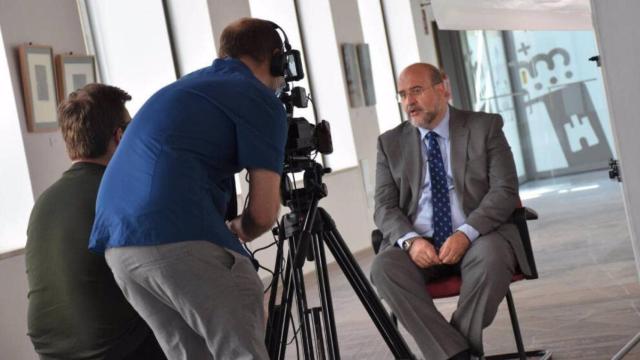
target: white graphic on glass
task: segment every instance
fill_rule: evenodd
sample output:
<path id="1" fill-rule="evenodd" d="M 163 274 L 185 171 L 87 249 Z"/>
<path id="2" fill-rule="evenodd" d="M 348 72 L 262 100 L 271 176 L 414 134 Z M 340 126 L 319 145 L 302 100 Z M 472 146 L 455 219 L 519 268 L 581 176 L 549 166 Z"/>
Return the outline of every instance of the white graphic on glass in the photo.
<path id="1" fill-rule="evenodd" d="M 564 129 L 567 134 L 571 151 L 575 153 L 581 150 L 597 145 L 599 141 L 595 132 L 589 121 L 589 116 L 579 116 L 576 114 L 570 115 L 570 123 L 564 123 Z"/>

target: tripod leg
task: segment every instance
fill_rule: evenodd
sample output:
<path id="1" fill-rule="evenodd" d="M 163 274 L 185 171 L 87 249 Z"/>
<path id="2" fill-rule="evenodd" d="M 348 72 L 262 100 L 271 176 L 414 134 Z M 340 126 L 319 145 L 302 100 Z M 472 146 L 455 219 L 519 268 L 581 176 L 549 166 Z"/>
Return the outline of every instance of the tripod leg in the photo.
<path id="1" fill-rule="evenodd" d="M 413 359 L 414 357 L 409 348 L 397 329 L 393 324 L 388 314 L 353 256 L 342 238 L 329 214 L 323 209 L 319 208 L 319 212 L 325 227 L 323 234 L 323 240 L 335 258 L 338 264 L 345 275 L 385 341 L 396 359 Z"/>
<path id="2" fill-rule="evenodd" d="M 299 321 L 302 335 L 304 354 L 304 359 L 313 360 L 314 358 L 312 331 L 309 317 L 310 313 L 308 309 L 302 268 L 296 268 L 293 265 L 293 288 L 295 292 Z M 289 258 L 289 263 L 294 264 L 294 257 L 291 255 Z"/>
<path id="3" fill-rule="evenodd" d="M 292 266 L 295 249 L 290 248 L 287 262 L 285 267 L 285 271 L 281 301 L 279 305 L 270 306 L 269 311 L 269 319 L 268 323 L 270 327 L 267 333 L 268 349 L 271 360 L 283 360 L 285 356 L 288 339 L 288 333 L 292 302 L 295 294 L 297 308 L 303 343 L 304 359 L 310 360 L 314 359 L 311 327 L 308 315 L 308 311 L 304 287 L 303 274 L 301 269 L 296 269 Z M 290 247 L 293 242 L 289 241 Z"/>
<path id="4" fill-rule="evenodd" d="M 293 277 L 291 263 L 287 262 L 285 269 L 285 273 L 283 281 L 281 301 L 278 306 L 273 303 L 270 298 L 268 323 L 266 340 L 270 357 L 273 360 L 280 360 L 284 359 L 286 350 L 288 329 L 289 325 L 289 317 L 291 310 L 291 300 L 293 296 L 293 285 L 292 281 Z M 271 288 L 271 297 L 274 298 L 277 296 L 277 288 Z M 277 264 L 281 261 L 282 256 L 281 248 L 276 258 Z M 274 280 L 276 286 L 278 281 Z M 275 267 L 282 267 L 279 264 Z M 279 272 L 275 272 L 276 276 Z"/>
<path id="5" fill-rule="evenodd" d="M 319 291 L 323 312 L 322 312 L 324 323 L 325 336 L 327 345 L 327 350 L 329 355 L 329 359 L 340 359 L 339 348 L 334 314 L 328 274 L 326 263 L 326 257 L 323 243 L 319 235 L 313 235 L 313 249 L 316 265 L 316 270 L 318 281 Z"/>
<path id="6" fill-rule="evenodd" d="M 318 359 L 326 359 L 325 353 L 324 342 L 322 331 L 322 322 L 321 318 L 322 308 L 320 307 L 316 307 L 311 309 L 312 316 L 314 328 L 314 338 L 316 341 L 316 347 Z"/>
<path id="7" fill-rule="evenodd" d="M 269 295 L 267 327 L 265 341 L 271 359 L 276 359 L 275 355 L 278 351 L 277 347 L 281 334 L 282 329 L 284 325 L 282 319 L 282 305 L 275 305 L 278 289 L 281 271 L 282 271 L 283 249 L 283 242 L 281 238 L 277 245 L 277 249 L 276 256 L 273 279 L 269 289 L 270 293 Z M 290 270 L 288 267 L 285 272 L 289 274 Z M 286 294 L 286 287 L 282 292 Z"/>

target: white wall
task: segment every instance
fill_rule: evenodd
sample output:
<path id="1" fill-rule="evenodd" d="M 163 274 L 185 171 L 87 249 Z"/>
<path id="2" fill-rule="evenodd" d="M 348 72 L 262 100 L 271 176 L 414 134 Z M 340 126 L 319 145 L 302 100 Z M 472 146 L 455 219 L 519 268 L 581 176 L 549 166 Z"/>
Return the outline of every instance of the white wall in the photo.
<path id="1" fill-rule="evenodd" d="M 640 3 L 636 0 L 620 0 L 616 1 L 592 0 L 591 4 L 594 26 L 601 58 L 603 75 L 611 118 L 611 123 L 620 163 L 623 181 L 622 186 L 624 201 L 637 268 L 640 274 L 640 242 L 638 236 L 640 232 L 640 164 L 637 160 L 640 149 L 638 138 L 640 131 L 640 122 L 638 122 L 638 113 L 637 100 L 640 95 L 640 67 L 638 67 L 638 58 L 640 54 L 640 28 L 637 24 L 637 18 L 640 13 Z"/>
<path id="2" fill-rule="evenodd" d="M 411 7 L 411 11 L 413 18 L 413 22 L 417 45 L 420 58 L 419 62 L 426 62 L 438 66 L 437 51 L 434 36 L 434 30 L 431 23 L 434 19 L 431 10 L 430 6 L 424 7 L 425 2 L 422 0 L 410 0 Z M 428 33 L 425 31 L 422 11 L 423 7 L 426 14 L 426 18 Z M 400 72 L 403 69 L 399 69 Z"/>
<path id="3" fill-rule="evenodd" d="M 70 52 L 85 53 L 81 27 L 75 0 L 0 0 L 0 22 L 13 88 L 22 138 L 34 197 L 38 196 L 66 170 L 70 164 L 66 154 L 64 143 L 59 132 L 41 133 L 27 133 L 17 52 L 17 45 L 29 42 L 52 46 L 55 54 Z M 19 256 L 0 260 L 0 346 L 2 359 L 36 359 L 35 353 L 26 335 L 27 282 L 24 265 L 24 256 Z M 0 121 L 17 121 L 4 118 Z"/>
<path id="4" fill-rule="evenodd" d="M 38 358 L 27 336 L 27 305 L 26 296 L 28 288 L 24 264 L 24 254 L 6 259 L 0 259 L 0 359 L 21 360 L 34 359 Z"/>
<path id="5" fill-rule="evenodd" d="M 42 133 L 27 133 L 17 52 L 17 45 L 30 42 L 52 46 L 55 54 L 70 52 L 79 53 L 84 53 L 84 44 L 75 0 L 26 0 L 22 1 L 0 0 L 0 21 L 8 63 L 11 74 L 19 118 L 34 195 L 36 197 L 53 182 L 57 179 L 64 170 L 70 165 L 62 138 L 59 132 Z"/>

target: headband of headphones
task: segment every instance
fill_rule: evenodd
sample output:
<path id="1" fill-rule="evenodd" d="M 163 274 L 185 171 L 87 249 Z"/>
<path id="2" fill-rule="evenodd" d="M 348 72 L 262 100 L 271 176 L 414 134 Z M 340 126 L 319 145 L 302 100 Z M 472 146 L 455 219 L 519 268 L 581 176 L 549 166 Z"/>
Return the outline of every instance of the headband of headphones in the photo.
<path id="1" fill-rule="evenodd" d="M 286 53 L 290 51 L 291 47 L 289 43 L 288 38 L 284 30 L 280 26 L 273 22 L 269 21 L 271 24 L 275 32 L 278 33 L 278 29 L 282 33 L 284 41 L 283 42 L 283 50 L 273 55 L 271 59 L 270 71 L 273 76 L 284 76 L 286 67 Z"/>
<path id="2" fill-rule="evenodd" d="M 283 43 L 285 51 L 289 51 L 291 50 L 291 46 L 288 40 L 288 38 L 285 31 L 278 25 L 275 22 L 269 21 L 271 24 L 273 28 L 276 33 L 277 33 L 279 29 L 282 34 L 284 39 Z"/>
<path id="3" fill-rule="evenodd" d="M 292 49 L 285 31 L 280 26 L 273 22 L 269 21 L 272 26 L 274 31 L 278 34 L 278 30 L 282 33 L 283 45 L 283 49 L 272 56 L 270 66 L 270 71 L 273 76 L 284 76 L 286 82 L 301 80 L 304 76 L 302 61 L 300 51 Z"/>

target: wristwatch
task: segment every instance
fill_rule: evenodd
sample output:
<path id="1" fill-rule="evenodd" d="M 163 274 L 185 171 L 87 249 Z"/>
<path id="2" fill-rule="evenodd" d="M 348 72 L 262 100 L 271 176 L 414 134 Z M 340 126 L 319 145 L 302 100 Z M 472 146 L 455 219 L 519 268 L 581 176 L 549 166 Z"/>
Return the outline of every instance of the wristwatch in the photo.
<path id="1" fill-rule="evenodd" d="M 415 239 L 416 238 L 410 238 L 412 239 L 407 239 L 402 242 L 402 249 L 405 251 L 409 251 L 410 248 Z"/>

